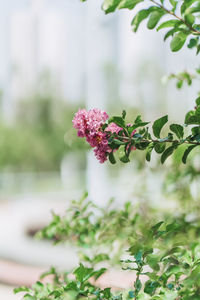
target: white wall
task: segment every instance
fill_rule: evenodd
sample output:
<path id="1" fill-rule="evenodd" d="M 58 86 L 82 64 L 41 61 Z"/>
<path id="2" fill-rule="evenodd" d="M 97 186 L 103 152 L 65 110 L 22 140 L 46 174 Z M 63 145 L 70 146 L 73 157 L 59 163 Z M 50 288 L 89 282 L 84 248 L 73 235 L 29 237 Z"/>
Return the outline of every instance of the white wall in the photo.
<path id="1" fill-rule="evenodd" d="M 12 109 L 12 105 L 15 100 L 25 95 L 34 88 L 39 74 L 46 70 L 51 72 L 56 89 L 68 100 L 77 102 L 86 98 L 88 106 L 101 106 L 107 100 L 107 82 L 105 82 L 105 67 L 110 64 L 116 66 L 120 77 L 119 92 L 120 98 L 124 100 L 125 106 L 130 103 L 134 106 L 145 107 L 148 115 L 158 110 L 173 110 L 174 101 L 178 101 L 179 95 L 182 99 L 183 106 L 186 104 L 191 105 L 190 96 L 186 91 L 179 94 L 174 89 L 172 84 L 167 91 L 161 87 L 158 94 L 160 76 L 168 72 L 190 68 L 196 61 L 195 56 L 187 49 L 180 54 L 171 53 L 169 49 L 169 43 L 162 43 L 163 33 L 150 32 L 143 24 L 137 34 L 132 33 L 130 24 L 132 17 L 132 12 L 124 11 L 106 16 L 101 10 L 101 0 L 82 3 L 78 1 L 64 0 L 57 1 L 47 0 L 12 0 L 6 1 L 0 0 L 0 7 L 5 12 L 0 14 L 0 31 L 1 35 L 0 54 L 1 69 L 0 74 L 0 86 L 5 92 L 5 107 Z M 166 95 L 173 99 L 166 106 Z M 147 61 L 151 62 L 150 66 L 143 70 Z M 195 88 L 193 93 L 197 92 Z"/>

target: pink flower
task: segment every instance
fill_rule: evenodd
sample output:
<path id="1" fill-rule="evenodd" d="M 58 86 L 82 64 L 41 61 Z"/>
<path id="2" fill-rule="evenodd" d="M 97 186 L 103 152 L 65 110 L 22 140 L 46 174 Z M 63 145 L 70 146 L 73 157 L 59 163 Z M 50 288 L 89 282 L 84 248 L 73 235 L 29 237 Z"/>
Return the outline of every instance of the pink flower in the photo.
<path id="1" fill-rule="evenodd" d="M 122 130 L 124 129 L 120 127 L 113 122 L 109 124 L 105 130 L 106 131 L 108 131 L 112 133 L 117 133 L 117 134 Z"/>
<path id="2" fill-rule="evenodd" d="M 78 130 L 78 136 L 81 137 L 86 137 L 87 140 L 89 144 L 93 147 L 94 147 L 99 143 L 98 140 L 102 138 L 100 137 L 99 136 L 99 131 L 101 127 L 105 122 L 108 118 L 108 117 L 107 113 L 99 109 L 94 108 L 94 109 L 89 110 L 88 112 L 84 109 L 79 109 L 79 110 L 75 115 L 73 120 L 73 124 L 74 128 Z"/>
<path id="3" fill-rule="evenodd" d="M 105 132 L 103 137 L 102 135 L 102 139 L 101 141 L 96 147 L 94 150 L 95 155 L 97 159 L 98 159 L 100 163 L 104 163 L 107 159 L 108 153 L 110 153 L 112 150 L 111 149 L 108 145 L 108 141 Z"/>
<path id="4" fill-rule="evenodd" d="M 78 133 L 77 133 L 79 137 L 84 137 L 86 136 L 87 124 L 87 114 L 88 114 L 86 110 L 84 109 L 79 109 L 77 113 L 75 115 L 73 121 L 72 119 L 73 127 L 78 130 Z"/>
<path id="5" fill-rule="evenodd" d="M 73 126 L 77 131 L 78 137 L 85 137 L 87 141 L 94 150 L 95 155 L 97 159 L 98 159 L 100 163 L 104 163 L 107 159 L 110 152 L 119 149 L 111 149 L 108 142 L 110 135 L 109 133 L 115 133 L 117 134 L 124 129 L 120 127 L 113 122 L 108 125 L 104 132 L 102 127 L 108 119 L 109 117 L 106 112 L 96 108 L 87 111 L 84 109 L 79 109 L 75 115 L 73 119 Z M 127 147 L 131 151 L 137 149 L 129 143 Z M 132 130 L 131 137 L 136 133 L 136 130 Z M 128 126 L 132 127 L 132 124 L 128 124 Z M 123 132 L 122 139 L 124 135 L 125 136 Z"/>
<path id="6" fill-rule="evenodd" d="M 89 143 L 91 147 L 95 147 L 99 145 L 101 142 L 102 144 L 102 140 L 105 139 L 105 133 L 104 133 L 100 131 L 92 134 L 87 135 L 86 138 L 87 142 Z"/>
<path id="7" fill-rule="evenodd" d="M 102 146 L 100 146 L 96 148 L 95 147 L 94 152 L 96 157 L 99 161 L 100 163 L 104 163 L 107 159 L 107 153 Z"/>
<path id="8" fill-rule="evenodd" d="M 73 124 L 74 128 L 78 130 L 78 136 L 81 137 L 86 137 L 87 142 L 89 143 L 91 147 L 95 148 L 94 151 L 95 155 L 100 162 L 101 163 L 105 162 L 107 160 L 107 156 L 108 154 L 111 150 L 109 146 L 108 145 L 107 134 L 102 131 L 102 125 L 105 124 L 106 120 L 109 118 L 106 112 L 103 111 L 95 108 L 88 111 L 88 112 L 84 109 L 80 109 L 75 115 L 73 120 Z"/>
<path id="9" fill-rule="evenodd" d="M 95 108 L 88 111 L 87 120 L 87 127 L 90 133 L 96 133 L 100 128 L 106 121 L 109 117 L 106 112 L 103 111 Z"/>

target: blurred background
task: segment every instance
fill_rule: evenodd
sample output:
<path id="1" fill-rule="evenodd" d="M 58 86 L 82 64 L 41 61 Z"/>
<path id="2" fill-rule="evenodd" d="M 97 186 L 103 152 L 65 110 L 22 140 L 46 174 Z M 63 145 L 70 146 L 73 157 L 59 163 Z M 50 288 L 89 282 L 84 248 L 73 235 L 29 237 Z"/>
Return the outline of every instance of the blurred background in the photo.
<path id="1" fill-rule="evenodd" d="M 132 162 L 126 166 L 120 163 L 116 166 L 100 165 L 89 150 L 83 140 L 78 139 L 72 125 L 73 116 L 79 107 L 91 108 L 96 107 L 106 110 L 110 114 L 120 114 L 123 108 L 128 111 L 128 117 L 133 119 L 139 112 L 145 121 L 150 121 L 165 114 L 170 114 L 170 121 L 184 121 L 184 116 L 188 109 L 192 109 L 198 88 L 198 84 L 191 89 L 186 86 L 181 90 L 177 90 L 173 81 L 163 85 L 165 75 L 174 72 L 189 71 L 196 67 L 196 58 L 194 53 L 186 48 L 179 54 L 170 52 L 169 42 L 163 43 L 163 32 L 149 31 L 142 25 L 138 33 L 134 34 L 131 29 L 132 12 L 123 11 L 105 16 L 101 8 L 101 0 L 89 1 L 81 3 L 77 0 L 0 0 L 0 155 L 0 300 L 20 299 L 12 294 L 12 287 L 21 284 L 30 284 L 35 281 L 42 270 L 46 270 L 51 265 L 64 266 L 69 269 L 77 263 L 76 250 L 69 247 L 59 246 L 55 248 L 45 241 L 35 241 L 32 237 L 35 231 L 50 221 L 52 210 L 62 214 L 72 199 L 80 197 L 84 191 L 88 190 L 90 199 L 102 207 L 113 196 L 118 204 L 128 200 L 135 201 L 147 199 L 156 205 L 167 206 L 171 202 L 166 202 L 162 191 L 164 171 L 158 167 L 156 157 L 148 166 L 144 161 L 144 154 L 136 153 Z"/>

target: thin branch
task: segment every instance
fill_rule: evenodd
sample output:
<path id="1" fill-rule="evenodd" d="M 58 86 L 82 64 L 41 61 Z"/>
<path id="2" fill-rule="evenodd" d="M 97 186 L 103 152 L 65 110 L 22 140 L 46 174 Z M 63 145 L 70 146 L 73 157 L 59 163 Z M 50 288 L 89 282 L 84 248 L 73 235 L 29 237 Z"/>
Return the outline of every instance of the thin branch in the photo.
<path id="1" fill-rule="evenodd" d="M 169 140 L 150 139 L 149 140 L 147 139 L 142 139 L 140 140 L 139 138 L 138 142 L 141 143 L 164 143 L 162 142 L 171 143 L 184 144 L 199 145 L 200 147 L 200 142 L 191 141 L 185 140 L 186 141 L 174 140 L 167 139 Z M 119 136 L 118 134 L 117 138 L 122 139 L 120 140 L 129 142 L 133 141 L 135 141 L 137 140 L 131 137 L 127 137 Z"/>
<path id="2" fill-rule="evenodd" d="M 183 19 L 177 15 L 172 11 L 171 11 L 166 8 L 161 4 L 154 0 L 149 0 L 152 2 L 156 5 L 162 9 L 167 13 L 173 16 L 177 19 L 181 21 L 184 24 L 191 30 L 193 34 L 197 34 L 200 35 L 200 31 L 199 31 L 194 28 Z"/>

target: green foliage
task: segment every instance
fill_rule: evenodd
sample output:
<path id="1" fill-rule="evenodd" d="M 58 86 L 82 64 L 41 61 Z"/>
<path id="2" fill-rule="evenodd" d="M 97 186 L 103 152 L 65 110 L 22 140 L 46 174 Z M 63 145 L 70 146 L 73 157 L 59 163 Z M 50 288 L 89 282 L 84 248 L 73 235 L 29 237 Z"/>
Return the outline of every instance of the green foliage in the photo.
<path id="1" fill-rule="evenodd" d="M 167 0 L 132 0 L 134 1 L 126 0 L 104 0 L 102 7 L 106 13 L 110 13 L 115 11 L 118 9 L 124 9 L 124 8 L 135 11 L 136 6 L 140 7 L 133 19 L 131 24 L 133 28 L 133 31 L 137 31 L 141 23 L 147 18 L 147 28 L 152 29 L 157 28 L 157 30 L 166 29 L 168 30 L 165 35 L 164 39 L 166 40 L 168 37 L 172 37 L 170 47 L 173 52 L 179 51 L 184 45 L 187 39 L 189 40 L 188 48 L 196 48 L 197 55 L 200 50 L 199 38 L 200 32 L 198 21 L 200 13 L 200 4 L 199 0 L 192 1 L 184 0 L 179 1 L 173 0 L 170 1 L 170 6 Z M 150 6 L 146 8 L 142 8 L 144 3 Z M 165 16 L 164 21 L 161 19 Z"/>
<path id="2" fill-rule="evenodd" d="M 160 134 L 161 130 L 163 127 L 168 121 L 168 116 L 165 116 L 155 121 L 152 127 L 153 131 L 155 137 L 160 138 Z"/>
<path id="3" fill-rule="evenodd" d="M 182 126 L 178 124 L 171 124 L 170 126 L 170 130 L 174 133 L 175 133 L 178 139 L 182 139 L 184 135 L 184 130 L 183 126 Z"/>
<path id="4" fill-rule="evenodd" d="M 53 283 L 48 283 L 45 285 L 39 281 L 34 284 L 31 288 L 27 288 L 21 287 L 14 290 L 15 293 L 26 292 L 26 293 L 22 299 L 39 300 L 56 299 L 60 300 L 91 299 L 108 299 L 113 300 L 122 299 L 120 295 L 116 296 L 111 292 L 109 288 L 101 289 L 97 287 L 89 281 L 92 277 L 96 280 L 107 270 L 105 269 L 94 270 L 93 268 L 87 268 L 82 264 L 74 270 L 73 274 L 75 277 L 74 281 L 65 273 L 60 275 L 54 268 L 50 270 L 47 274 L 42 275 L 42 279 L 48 275 L 53 275 Z"/>
<path id="5" fill-rule="evenodd" d="M 189 86 L 191 86 L 194 80 L 199 80 L 199 70 L 198 68 L 196 69 L 194 74 L 192 74 L 186 71 L 178 73 L 179 74 L 171 74 L 166 78 L 169 79 L 176 79 L 176 85 L 178 89 L 182 88 L 182 87 L 184 83 L 184 82 Z"/>
<path id="6" fill-rule="evenodd" d="M 67 152 L 78 149 L 86 149 L 84 143 L 75 137 L 72 129 L 71 128 L 71 120 L 73 116 L 74 106 L 71 106 L 55 98 L 44 96 L 40 95 L 35 95 L 30 99 L 19 102 L 16 108 L 16 117 L 11 125 L 2 122 L 0 125 L 0 133 L 1 137 L 0 142 L 0 150 L 1 154 L 0 159 L 0 170 L 17 171 L 49 171 L 59 170 L 61 161 Z"/>
<path id="7" fill-rule="evenodd" d="M 121 162 L 126 163 L 130 162 L 130 159 L 133 149 L 138 150 L 146 150 L 146 160 L 150 162 L 153 149 L 156 153 L 161 155 L 161 163 L 165 162 L 167 158 L 171 156 L 178 148 L 184 144 L 188 146 L 182 156 L 182 162 L 186 164 L 187 157 L 193 148 L 200 146 L 200 101 L 198 97 L 196 101 L 196 106 L 194 110 L 190 111 L 186 114 L 184 125 L 174 124 L 169 125 L 169 129 L 168 133 L 161 137 L 161 133 L 164 126 L 168 121 L 168 117 L 167 115 L 154 121 L 152 128 L 154 138 L 149 131 L 149 122 L 142 122 L 141 116 L 137 116 L 134 122 L 126 124 L 125 114 L 124 117 L 116 116 L 112 117 L 108 120 L 108 124 L 105 124 L 104 129 L 105 131 L 109 123 L 114 123 L 122 129 L 118 133 L 109 133 L 108 139 L 108 143 L 112 151 L 109 155 L 109 161 L 113 164 L 115 164 L 117 155 Z M 193 125 L 189 131 L 188 129 L 188 125 Z M 115 150 L 115 157 L 114 155 Z"/>
<path id="8" fill-rule="evenodd" d="M 112 200 L 108 204 L 108 206 L 103 209 L 95 206 L 92 202 L 87 200 L 87 192 L 80 201 L 73 201 L 71 206 L 67 210 L 65 216 L 61 218 L 60 216 L 53 214 L 52 222 L 36 234 L 37 238 L 48 239 L 54 241 L 57 243 L 61 241 L 70 241 L 76 245 L 80 246 L 86 249 L 89 247 L 95 246 L 94 255 L 94 260 L 95 262 L 108 259 L 108 257 L 97 252 L 101 250 L 101 245 L 106 244 L 111 250 L 116 239 L 123 240 L 124 245 L 126 242 L 127 236 L 131 230 L 131 226 L 137 221 L 138 215 L 133 211 L 130 203 L 126 203 L 123 209 L 119 210 L 112 210 Z M 90 261 L 88 257 L 86 261 Z M 98 251 L 96 249 L 97 246 Z"/>
<path id="9" fill-rule="evenodd" d="M 173 52 L 177 52 L 178 51 L 182 48 L 186 41 L 186 39 L 189 33 L 188 32 L 184 32 L 180 31 L 181 32 L 176 33 L 172 39 L 171 44 L 170 42 L 170 47 Z"/>
<path id="10" fill-rule="evenodd" d="M 41 276 L 41 280 L 36 283 L 30 288 L 24 287 L 15 289 L 15 293 L 24 293 L 24 299 L 34 299 L 38 300 L 55 299 L 110 299 L 108 300 L 120 299 L 124 300 L 131 299 L 195 299 L 198 295 L 200 286 L 199 283 L 199 258 L 200 242 L 199 238 L 200 222 L 198 217 L 188 221 L 188 214 L 181 214 L 174 216 L 170 214 L 162 216 L 164 221 L 155 222 L 151 210 L 146 211 L 145 217 L 138 214 L 129 202 L 122 210 L 118 209 L 114 210 L 109 206 L 104 209 L 96 208 L 102 214 L 97 218 L 90 218 L 85 222 L 85 217 L 90 215 L 90 204 L 85 197 L 78 202 L 73 203 L 64 217 L 54 216 L 51 224 L 44 229 L 42 236 L 53 237 L 61 242 L 65 242 L 67 238 L 72 240 L 72 230 L 77 239 L 73 239 L 74 244 L 83 246 L 83 252 L 86 245 L 86 239 L 91 250 L 94 248 L 95 255 L 92 258 L 82 254 L 81 258 L 84 262 L 72 271 L 73 277 L 68 273 L 59 273 L 53 268 Z M 99 263 L 107 260 L 110 265 L 112 252 L 116 250 L 116 240 L 121 246 L 119 249 L 119 260 L 126 253 L 125 259 L 121 259 L 121 267 L 124 273 L 128 270 L 133 273 L 134 282 L 131 289 L 114 292 L 108 287 L 104 289 L 99 288 L 96 280 L 106 272 L 105 268 L 99 267 Z M 70 219 L 66 222 L 68 214 L 72 212 L 77 213 L 79 217 Z M 53 276 L 53 280 L 45 284 L 42 281 L 43 278 L 50 275 Z M 100 245 L 103 246 L 105 253 L 96 254 L 96 249 L 99 249 Z M 74 225 L 69 234 L 68 224 L 73 219 Z M 91 238 L 90 231 L 87 230 L 93 228 L 93 237 Z M 47 232 L 49 228 L 52 233 L 50 236 Z M 83 231 L 86 238 L 80 237 Z M 112 251 L 110 246 L 113 242 L 114 247 Z M 78 229 L 82 223 L 82 230 Z M 119 222 L 120 226 L 116 227 Z"/>

